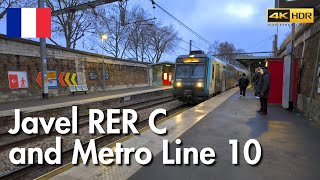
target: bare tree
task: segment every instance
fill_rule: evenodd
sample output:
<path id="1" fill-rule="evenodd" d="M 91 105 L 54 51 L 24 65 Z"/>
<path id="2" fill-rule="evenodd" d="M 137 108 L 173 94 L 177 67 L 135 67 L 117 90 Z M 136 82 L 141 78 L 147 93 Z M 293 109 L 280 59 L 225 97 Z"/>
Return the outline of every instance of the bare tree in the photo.
<path id="1" fill-rule="evenodd" d="M 174 52 L 174 50 L 180 42 L 180 38 L 178 36 L 178 32 L 174 29 L 172 25 L 168 26 L 161 27 L 161 25 L 160 24 L 152 26 L 150 33 L 150 48 L 147 49 L 147 53 L 149 56 L 149 61 L 153 63 L 158 63 L 162 57 L 163 53 L 167 53 Z"/>
<path id="2" fill-rule="evenodd" d="M 95 24 L 95 34 L 99 35 L 105 33 L 108 35 L 108 40 L 104 42 L 106 44 L 105 45 L 101 47 L 109 54 L 110 54 L 115 57 L 120 58 L 124 58 L 129 42 L 129 38 L 128 37 L 130 33 L 128 30 L 128 27 L 122 25 L 120 13 L 120 7 L 116 5 L 112 5 L 104 9 L 100 9 L 93 12 L 97 16 L 97 20 Z"/>
<path id="3" fill-rule="evenodd" d="M 24 0 L 0 0 L 0 20 L 3 19 L 6 14 L 6 8 L 11 8 L 19 6 L 17 5 L 25 7 L 31 7 L 29 6 L 36 4 L 33 2 L 27 2 L 29 1 L 25 2 Z"/>
<path id="4" fill-rule="evenodd" d="M 60 15 L 53 17 L 52 22 L 53 22 L 53 26 L 52 31 L 61 37 L 64 37 L 65 41 L 66 47 L 69 48 L 75 49 L 78 41 L 85 36 L 85 33 L 92 28 L 91 20 L 92 14 L 90 10 L 86 10 L 82 11 L 71 11 L 62 15 Z M 53 12 L 54 11 L 56 10 L 74 6 L 88 2 L 88 0 L 46 0 L 47 6 L 51 8 Z"/>
<path id="5" fill-rule="evenodd" d="M 208 50 L 208 54 L 218 54 L 218 51 L 219 41 L 214 41 L 214 43 L 209 46 Z"/>
<path id="6" fill-rule="evenodd" d="M 1 19 L 5 16 L 6 12 L 6 8 L 9 8 L 13 6 L 17 1 L 18 0 L 0 0 L 0 19 Z"/>
<path id="7" fill-rule="evenodd" d="M 221 42 L 223 43 L 219 43 L 217 50 L 217 54 L 218 58 L 219 58 L 223 60 L 225 60 L 231 63 L 233 63 L 233 62 L 235 58 L 235 54 L 237 49 L 235 47 L 232 43 L 226 42 Z"/>
<path id="8" fill-rule="evenodd" d="M 144 54 L 147 47 L 148 47 L 148 43 L 147 39 L 148 33 L 146 29 L 147 25 L 146 26 L 144 22 L 147 18 L 148 20 L 148 15 L 146 11 L 142 8 L 138 6 L 135 6 L 131 11 L 131 21 L 133 22 L 129 22 L 129 27 L 127 28 L 131 30 L 130 31 L 128 38 L 129 38 L 129 46 L 128 53 L 138 61 L 139 61 L 140 58 L 143 63 L 144 60 Z"/>
<path id="9" fill-rule="evenodd" d="M 95 30 L 92 42 L 92 47 L 96 47 L 98 43 L 108 54 L 119 58 L 130 57 L 138 61 L 155 63 L 159 62 L 163 54 L 166 53 L 173 52 L 179 41 L 178 34 L 172 26 L 163 26 L 159 23 L 155 23 L 153 18 L 150 18 L 150 16 L 144 9 L 139 6 L 134 6 L 131 10 L 125 11 L 125 24 L 123 21 L 124 16 L 120 11 L 120 6 L 112 5 L 106 8 L 97 9 L 93 12 L 96 18 L 94 25 Z M 101 44 L 100 34 L 105 33 L 108 35 L 108 39 L 102 47 Z"/>

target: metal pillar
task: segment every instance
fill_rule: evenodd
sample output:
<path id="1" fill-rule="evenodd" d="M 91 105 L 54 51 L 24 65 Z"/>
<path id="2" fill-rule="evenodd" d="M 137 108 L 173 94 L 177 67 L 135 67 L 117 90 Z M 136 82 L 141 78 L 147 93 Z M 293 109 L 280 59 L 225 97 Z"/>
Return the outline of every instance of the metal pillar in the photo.
<path id="1" fill-rule="evenodd" d="M 289 106 L 288 110 L 289 110 L 293 111 L 294 107 L 293 106 L 293 89 L 296 87 L 293 87 L 294 73 L 294 66 L 295 60 L 294 51 L 295 47 L 294 49 L 295 37 L 295 23 L 292 23 L 292 32 L 291 43 L 292 47 L 291 54 L 290 71 L 290 84 L 289 101 Z"/>
<path id="2" fill-rule="evenodd" d="M 48 83 L 47 70 L 47 64 L 46 47 L 46 38 L 40 38 L 40 55 L 42 67 L 42 96 L 44 99 L 48 99 L 49 95 L 48 94 L 48 86 L 47 81 Z M 40 8 L 44 8 L 44 0 L 38 0 L 38 7 Z"/>
<path id="3" fill-rule="evenodd" d="M 192 40 L 190 40 L 190 43 L 189 46 L 190 44 L 189 49 L 190 53 L 192 50 Z"/>
<path id="4" fill-rule="evenodd" d="M 277 22 L 277 29 L 275 39 L 275 52 L 277 58 L 278 56 L 278 46 L 279 32 L 279 25 Z"/>
<path id="5" fill-rule="evenodd" d="M 105 59 L 104 54 L 104 40 L 102 40 L 102 58 L 103 56 L 102 65 L 102 71 L 103 71 L 102 75 L 103 85 L 103 91 L 106 91 L 106 84 L 105 80 L 106 82 L 105 75 L 105 61 L 104 57 Z"/>

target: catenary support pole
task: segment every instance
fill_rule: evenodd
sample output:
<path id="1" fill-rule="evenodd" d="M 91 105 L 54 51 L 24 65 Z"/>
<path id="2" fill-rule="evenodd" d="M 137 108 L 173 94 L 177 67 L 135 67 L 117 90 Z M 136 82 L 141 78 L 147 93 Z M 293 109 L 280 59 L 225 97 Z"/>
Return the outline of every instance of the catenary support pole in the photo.
<path id="1" fill-rule="evenodd" d="M 42 96 L 44 99 L 48 99 L 49 96 L 48 91 L 48 83 L 47 68 L 47 64 L 46 47 L 46 38 L 40 38 L 40 56 L 42 67 Z M 40 8 L 44 8 L 44 0 L 38 0 L 38 7 Z"/>
<path id="2" fill-rule="evenodd" d="M 105 64 L 104 49 L 104 41 L 102 38 L 102 72 L 103 70 L 102 74 L 103 86 L 103 91 L 106 91 L 106 79 Z"/>
<path id="3" fill-rule="evenodd" d="M 294 88 L 297 88 L 292 85 L 294 85 L 293 80 L 294 82 L 294 70 L 295 58 L 294 53 L 295 55 L 294 51 L 295 47 L 294 49 L 295 37 L 295 23 L 292 23 L 292 27 L 291 42 L 292 47 L 291 54 L 290 71 L 290 84 L 289 101 L 289 106 L 288 110 L 289 110 L 293 111 L 294 107 L 293 108 L 294 104 L 293 99 L 294 101 L 293 94 Z"/>

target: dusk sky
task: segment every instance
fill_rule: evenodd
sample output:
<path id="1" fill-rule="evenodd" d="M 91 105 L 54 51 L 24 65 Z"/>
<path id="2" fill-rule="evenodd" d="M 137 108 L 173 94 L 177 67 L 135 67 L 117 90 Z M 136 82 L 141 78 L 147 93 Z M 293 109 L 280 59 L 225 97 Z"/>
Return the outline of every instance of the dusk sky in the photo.
<path id="1" fill-rule="evenodd" d="M 274 8 L 274 0 L 229 0 L 225 1 L 217 0 L 176 0 L 172 1 L 164 0 L 156 0 L 156 3 L 165 9 L 192 29 L 210 42 L 218 41 L 222 42 L 227 41 L 233 43 L 238 48 L 244 49 L 246 52 L 271 51 L 273 36 L 276 32 L 276 27 L 268 25 L 266 21 L 266 14 L 267 8 Z M 191 33 L 177 23 L 158 8 L 155 11 L 155 17 L 165 25 L 174 25 L 180 36 L 184 41 L 194 40 L 196 46 L 206 50 L 207 44 L 197 38 Z M 182 41 L 175 52 L 163 56 L 162 61 L 174 61 L 177 55 L 183 54 L 187 54 L 188 44 Z M 128 2 L 129 8 L 137 4 L 141 5 L 143 7 L 153 16 L 154 12 L 150 0 L 130 0 Z M 279 43 L 281 43 L 291 28 L 286 26 L 279 27 Z M 0 33 L 6 34 L 6 23 L 4 19 L 0 23 Z M 83 50 L 81 43 L 78 43 L 77 49 Z M 63 43 L 62 39 L 56 41 Z"/>

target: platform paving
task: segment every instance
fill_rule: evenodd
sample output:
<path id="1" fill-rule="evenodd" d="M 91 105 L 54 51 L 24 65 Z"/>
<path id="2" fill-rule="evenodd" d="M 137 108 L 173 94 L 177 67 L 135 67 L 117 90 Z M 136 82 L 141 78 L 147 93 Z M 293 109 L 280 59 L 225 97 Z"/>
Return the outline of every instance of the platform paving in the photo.
<path id="1" fill-rule="evenodd" d="M 162 147 L 162 140 L 165 139 L 172 142 L 186 131 L 191 128 L 199 121 L 214 109 L 216 108 L 225 101 L 237 91 L 237 89 L 233 89 L 216 97 L 215 97 L 184 112 L 174 117 L 168 119 L 161 124 L 157 125 L 160 129 L 165 127 L 168 129 L 168 133 L 164 135 L 158 135 L 149 129 L 143 132 L 139 135 L 134 136 L 122 142 L 123 147 L 128 148 L 137 148 L 144 147 L 149 149 L 155 157 L 159 153 L 161 153 Z M 134 160 L 134 156 L 131 156 L 131 165 L 127 166 L 128 165 L 92 165 L 92 162 L 87 165 L 81 164 L 77 166 L 73 166 L 70 170 L 68 165 L 61 168 L 63 172 L 59 171 L 49 173 L 40 179 L 46 179 L 50 178 L 54 180 L 75 179 L 90 179 L 105 180 L 112 179 L 118 180 L 127 179 L 131 176 L 141 168 L 143 167 Z M 110 146 L 111 149 L 114 146 Z M 55 173 L 59 172 L 59 174 Z"/>
<path id="2" fill-rule="evenodd" d="M 213 166 L 198 165 L 192 165 L 166 166 L 162 164 L 162 153 L 159 153 L 154 159 L 153 163 L 140 169 L 135 174 L 130 177 L 131 180 L 142 179 L 162 180 L 165 179 L 215 179 L 268 180 L 303 180 L 316 180 L 320 178 L 320 128 L 316 125 L 298 113 L 286 111 L 279 107 L 269 107 L 269 116 L 260 116 L 256 112 L 259 106 L 259 100 L 254 97 L 252 92 L 248 92 L 247 98 L 239 98 L 238 93 L 232 96 L 221 105 L 212 111 L 186 132 L 179 137 L 184 144 L 180 146 L 171 143 L 171 148 L 170 156 L 175 157 L 174 149 L 178 147 L 194 147 L 201 149 L 205 147 L 210 147 L 214 149 L 217 157 L 216 162 Z M 249 139 L 257 139 L 260 143 L 263 149 L 263 157 L 261 162 L 256 166 L 249 165 L 245 162 L 242 151 L 244 144 Z M 229 144 L 229 139 L 237 139 L 240 143 L 240 165 L 236 166 L 232 165 L 231 160 L 231 147 Z"/>

